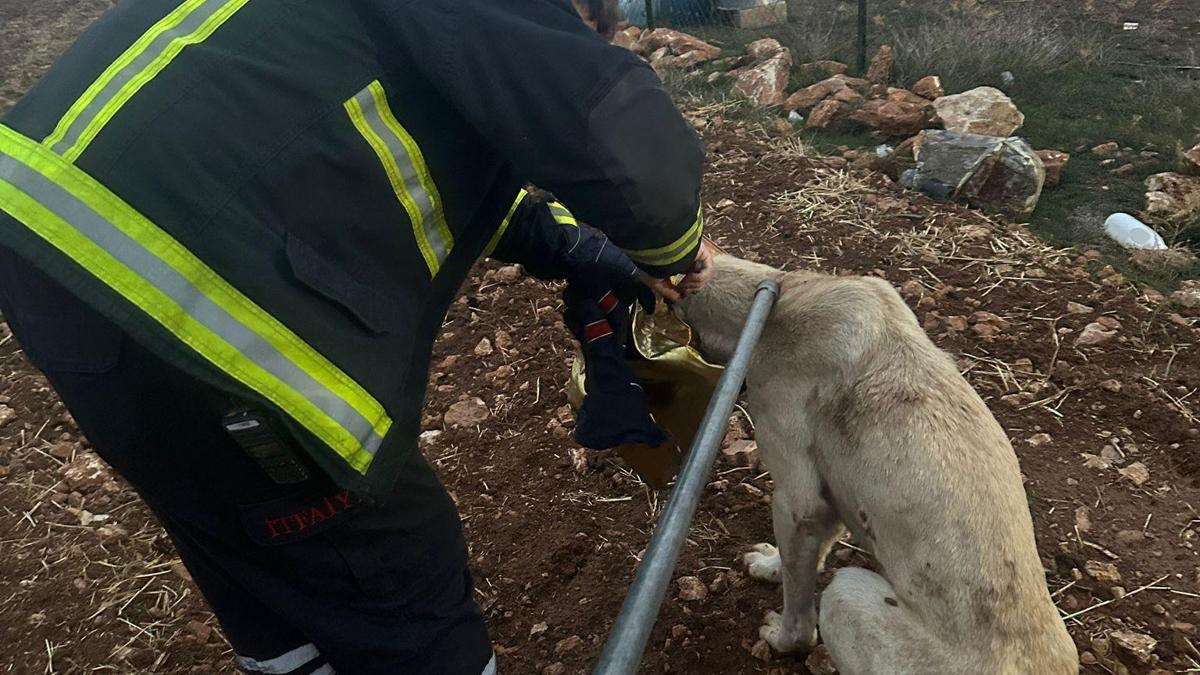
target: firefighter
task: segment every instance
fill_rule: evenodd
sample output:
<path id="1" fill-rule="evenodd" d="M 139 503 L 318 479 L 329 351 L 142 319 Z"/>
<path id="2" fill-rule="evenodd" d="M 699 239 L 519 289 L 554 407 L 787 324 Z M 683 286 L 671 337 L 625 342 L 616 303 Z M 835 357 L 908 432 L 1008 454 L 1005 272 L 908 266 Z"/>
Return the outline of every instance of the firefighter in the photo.
<path id="1" fill-rule="evenodd" d="M 568 0 L 124 0 L 97 21 L 0 123 L 0 308 L 32 363 L 44 372 L 99 455 L 124 476 L 158 517 L 226 631 L 241 669 L 254 673 L 493 673 L 495 661 L 467 567 L 466 547 L 453 502 L 416 446 L 432 345 L 452 300 L 475 260 L 484 252 L 529 265 L 558 259 L 562 274 L 589 275 L 636 295 L 626 257 L 668 298 L 679 292 L 662 279 L 685 272 L 684 288 L 697 289 L 707 274 L 698 201 L 703 149 L 648 66 L 587 27 Z M 572 238 L 533 226 L 548 214 L 597 226 Z M 552 191 L 562 205 L 536 204 L 519 188 L 528 181 Z M 568 249 L 583 240 L 598 254 L 580 258 Z M 587 17 L 598 30 L 611 30 L 611 15 Z"/>

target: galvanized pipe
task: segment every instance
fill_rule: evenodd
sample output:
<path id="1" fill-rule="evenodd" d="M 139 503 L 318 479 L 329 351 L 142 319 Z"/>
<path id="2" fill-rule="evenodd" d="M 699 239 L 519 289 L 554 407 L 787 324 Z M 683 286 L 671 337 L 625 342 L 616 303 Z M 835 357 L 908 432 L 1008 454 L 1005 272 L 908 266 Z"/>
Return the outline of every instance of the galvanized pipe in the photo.
<path id="1" fill-rule="evenodd" d="M 656 528 L 593 674 L 598 675 L 633 675 L 637 670 L 673 574 L 674 568 L 710 473 L 747 371 L 751 355 L 761 335 L 767 318 L 779 294 L 779 284 L 772 280 L 764 280 L 759 285 L 748 317 L 733 353 L 721 377 L 664 513 Z"/>

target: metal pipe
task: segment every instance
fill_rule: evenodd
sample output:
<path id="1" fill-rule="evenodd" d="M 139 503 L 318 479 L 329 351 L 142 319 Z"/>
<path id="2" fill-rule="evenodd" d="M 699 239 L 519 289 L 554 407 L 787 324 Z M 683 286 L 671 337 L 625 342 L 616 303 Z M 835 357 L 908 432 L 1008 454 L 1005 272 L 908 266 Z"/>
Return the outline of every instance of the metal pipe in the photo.
<path id="1" fill-rule="evenodd" d="M 656 528 L 595 669 L 592 675 L 631 675 L 636 672 L 673 574 L 674 568 L 710 473 L 747 371 L 751 355 L 761 335 L 767 318 L 779 294 L 779 284 L 773 280 L 764 280 L 759 285 L 747 319 L 732 355 L 718 383 L 700 428 L 663 515 Z"/>
<path id="2" fill-rule="evenodd" d="M 867 68 L 867 0 L 858 0 L 858 6 L 857 61 L 858 71 L 860 75 L 865 76 Z"/>
<path id="3" fill-rule="evenodd" d="M 654 0 L 645 0 L 645 6 L 647 29 L 652 30 L 656 28 Z"/>

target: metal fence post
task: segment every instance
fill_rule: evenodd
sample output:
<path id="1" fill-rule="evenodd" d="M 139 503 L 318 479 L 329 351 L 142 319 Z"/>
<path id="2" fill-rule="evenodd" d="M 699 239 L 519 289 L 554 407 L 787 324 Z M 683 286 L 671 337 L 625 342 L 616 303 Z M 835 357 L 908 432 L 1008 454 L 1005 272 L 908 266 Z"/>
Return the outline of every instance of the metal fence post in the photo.
<path id="1" fill-rule="evenodd" d="M 858 0 L 858 22 L 857 45 L 857 62 L 858 70 L 860 75 L 865 75 L 867 70 L 867 0 Z"/>
<path id="2" fill-rule="evenodd" d="M 655 0 L 645 0 L 645 6 L 647 29 L 652 30 L 656 29 L 655 21 L 654 4 Z"/>
<path id="3" fill-rule="evenodd" d="M 680 552 L 710 473 L 747 371 L 751 355 L 761 335 L 767 318 L 779 294 L 779 284 L 772 280 L 765 280 L 759 285 L 749 314 L 731 358 L 719 381 L 697 435 L 663 515 L 655 529 L 632 585 L 592 675 L 633 675 L 637 670 L 668 587 Z"/>

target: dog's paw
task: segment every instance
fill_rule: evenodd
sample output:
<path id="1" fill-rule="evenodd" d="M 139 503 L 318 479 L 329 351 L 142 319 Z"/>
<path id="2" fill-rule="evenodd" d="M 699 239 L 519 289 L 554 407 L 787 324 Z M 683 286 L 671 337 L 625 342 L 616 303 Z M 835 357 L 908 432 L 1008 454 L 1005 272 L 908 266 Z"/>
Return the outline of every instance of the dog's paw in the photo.
<path id="1" fill-rule="evenodd" d="M 759 636 L 769 644 L 773 650 L 781 654 L 801 654 L 810 652 L 817 643 L 818 635 L 815 627 L 805 629 L 794 625 L 791 629 L 786 626 L 786 622 L 780 614 L 774 611 L 770 611 L 765 615 L 763 624 L 759 630 Z"/>
<path id="2" fill-rule="evenodd" d="M 754 546 L 751 551 L 742 556 L 750 577 L 761 581 L 778 584 L 781 580 L 781 560 L 777 547 L 767 543 L 761 543 Z"/>

